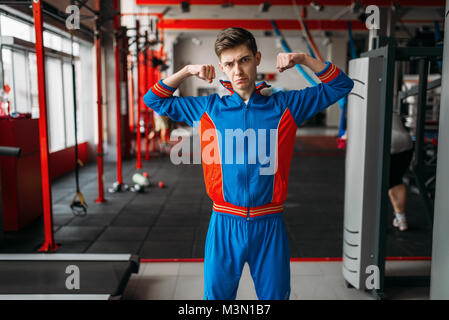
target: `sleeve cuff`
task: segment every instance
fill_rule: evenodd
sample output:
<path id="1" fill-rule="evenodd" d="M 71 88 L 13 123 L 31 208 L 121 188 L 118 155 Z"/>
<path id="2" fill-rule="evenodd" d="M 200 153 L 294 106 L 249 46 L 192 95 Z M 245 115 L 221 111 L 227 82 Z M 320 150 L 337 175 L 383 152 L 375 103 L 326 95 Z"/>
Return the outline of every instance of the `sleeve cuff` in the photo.
<path id="1" fill-rule="evenodd" d="M 327 67 L 326 65 L 325 69 L 318 73 L 316 73 L 316 75 L 320 80 L 321 82 L 326 83 L 330 82 L 331 81 L 337 77 L 339 75 L 340 71 L 337 67 L 328 61 L 326 61 Z"/>
<path id="2" fill-rule="evenodd" d="M 168 86 L 162 82 L 162 80 L 161 78 L 151 89 L 151 91 L 158 96 L 164 98 L 169 97 L 173 95 L 174 91 L 176 91 L 176 88 L 171 88 L 173 87 Z"/>

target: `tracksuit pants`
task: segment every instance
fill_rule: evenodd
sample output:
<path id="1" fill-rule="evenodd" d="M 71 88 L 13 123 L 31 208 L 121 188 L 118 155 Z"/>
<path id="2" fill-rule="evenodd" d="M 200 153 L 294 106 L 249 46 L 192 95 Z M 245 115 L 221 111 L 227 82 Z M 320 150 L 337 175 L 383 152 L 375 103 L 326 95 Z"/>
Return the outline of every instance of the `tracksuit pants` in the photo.
<path id="1" fill-rule="evenodd" d="M 288 300 L 290 295 L 290 253 L 287 233 L 282 213 L 256 217 L 249 220 L 243 217 L 213 211 L 208 229 L 205 247 L 204 272 L 205 281 L 204 300 L 235 300 L 240 278 L 245 262 L 248 262 L 257 295 L 260 300 Z"/>

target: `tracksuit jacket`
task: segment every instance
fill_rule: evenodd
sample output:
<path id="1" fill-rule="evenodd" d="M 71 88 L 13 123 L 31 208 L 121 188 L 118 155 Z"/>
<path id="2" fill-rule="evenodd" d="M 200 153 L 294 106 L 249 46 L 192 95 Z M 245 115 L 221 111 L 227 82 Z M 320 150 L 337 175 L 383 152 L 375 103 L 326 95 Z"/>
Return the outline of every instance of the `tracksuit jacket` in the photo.
<path id="1" fill-rule="evenodd" d="M 269 96 L 262 95 L 260 90 L 270 86 L 263 82 L 257 84 L 255 92 L 251 96 L 247 104 L 234 91 L 230 82 L 220 80 L 221 84 L 229 90 L 230 94 L 221 97 L 217 94 L 197 97 L 172 97 L 176 88 L 169 87 L 161 80 L 151 87 L 143 98 L 145 104 L 159 114 L 168 116 L 175 121 L 185 122 L 190 125 L 197 127 L 201 138 L 201 150 L 209 152 L 213 150 L 211 155 L 216 161 L 203 161 L 203 170 L 207 193 L 213 201 L 213 211 L 240 216 L 249 219 L 283 212 L 283 205 L 286 199 L 290 164 L 293 152 L 297 128 L 308 119 L 344 97 L 352 90 L 354 84 L 352 80 L 332 63 L 326 61 L 326 68 L 315 75 L 322 81 L 314 87 L 275 93 Z M 229 133 L 243 132 L 243 143 L 238 143 L 236 137 Z"/>

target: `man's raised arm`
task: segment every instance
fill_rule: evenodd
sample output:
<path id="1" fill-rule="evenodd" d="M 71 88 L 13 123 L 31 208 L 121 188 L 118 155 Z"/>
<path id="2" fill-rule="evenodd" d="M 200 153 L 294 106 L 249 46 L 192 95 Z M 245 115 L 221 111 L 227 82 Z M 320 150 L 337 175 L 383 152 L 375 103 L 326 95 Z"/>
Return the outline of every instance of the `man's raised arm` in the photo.
<path id="1" fill-rule="evenodd" d="M 187 65 L 174 74 L 170 76 L 163 80 L 164 84 L 171 87 L 177 88 L 181 84 L 183 80 L 191 76 L 195 76 L 210 83 L 211 83 L 215 77 L 215 68 L 211 65 Z"/>
<path id="2" fill-rule="evenodd" d="M 185 122 L 192 126 L 194 122 L 199 120 L 206 109 L 207 103 L 207 97 L 171 97 L 183 80 L 191 76 L 195 76 L 211 83 L 215 77 L 215 71 L 213 65 L 187 65 L 177 72 L 165 79 L 161 79 L 150 88 L 143 98 L 144 103 L 159 114 L 168 116 L 174 121 Z"/>
<path id="3" fill-rule="evenodd" d="M 309 67 L 321 81 L 318 85 L 305 88 L 301 90 L 292 90 L 288 92 L 282 92 L 278 95 L 281 103 L 288 107 L 298 127 L 305 121 L 344 97 L 352 90 L 354 83 L 347 75 L 329 61 L 323 62 L 304 53 L 279 53 L 277 57 L 277 62 L 276 66 L 280 73 L 299 64 Z"/>

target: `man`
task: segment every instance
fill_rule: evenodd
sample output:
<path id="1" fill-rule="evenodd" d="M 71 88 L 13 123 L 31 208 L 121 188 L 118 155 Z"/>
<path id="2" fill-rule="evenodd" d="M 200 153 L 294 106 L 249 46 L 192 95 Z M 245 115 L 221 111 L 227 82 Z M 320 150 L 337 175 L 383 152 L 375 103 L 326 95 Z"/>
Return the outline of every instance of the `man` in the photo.
<path id="1" fill-rule="evenodd" d="M 166 152 L 167 148 L 168 150 L 169 145 L 166 140 L 167 132 L 169 128 L 168 117 L 159 115 L 156 111 L 153 115 L 154 117 L 154 130 L 151 131 L 149 135 L 149 139 L 153 139 L 156 135 L 156 133 L 160 132 L 160 141 L 159 150 L 162 152 Z"/>
<path id="2" fill-rule="evenodd" d="M 213 210 L 207 235 L 204 265 L 205 286 L 204 299 L 235 299 L 244 263 L 248 262 L 258 298 L 263 300 L 274 299 L 288 299 L 290 294 L 290 257 L 288 239 L 283 217 L 283 204 L 286 199 L 289 169 L 297 128 L 305 121 L 349 93 L 353 86 L 353 81 L 331 63 L 319 61 L 303 53 L 280 53 L 277 57 L 277 69 L 282 72 L 300 63 L 308 67 L 323 81 L 318 86 L 297 91 L 279 92 L 270 96 L 261 95 L 261 90 L 268 86 L 265 82 L 255 85 L 257 67 L 262 59 L 254 38 L 249 31 L 239 28 L 228 28 L 218 34 L 215 44 L 215 51 L 219 59 L 219 66 L 230 81 L 219 81 L 230 91 L 230 95 L 221 97 L 216 94 L 205 97 L 172 97 L 173 93 L 185 78 L 195 76 L 211 83 L 216 76 L 213 65 L 188 65 L 169 77 L 160 81 L 152 87 L 144 97 L 146 105 L 161 114 L 166 115 L 175 121 L 184 121 L 191 125 L 198 126 L 202 150 L 203 170 L 207 193 L 213 201 Z"/>
<path id="3" fill-rule="evenodd" d="M 392 130 L 390 155 L 390 167 L 389 188 L 388 193 L 394 212 L 393 226 L 397 227 L 401 231 L 406 231 L 408 228 L 405 211 L 407 198 L 407 189 L 402 180 L 409 166 L 413 156 L 413 143 L 410 134 L 404 127 L 402 123 L 402 120 L 398 112 L 393 112 L 392 119 Z"/>

